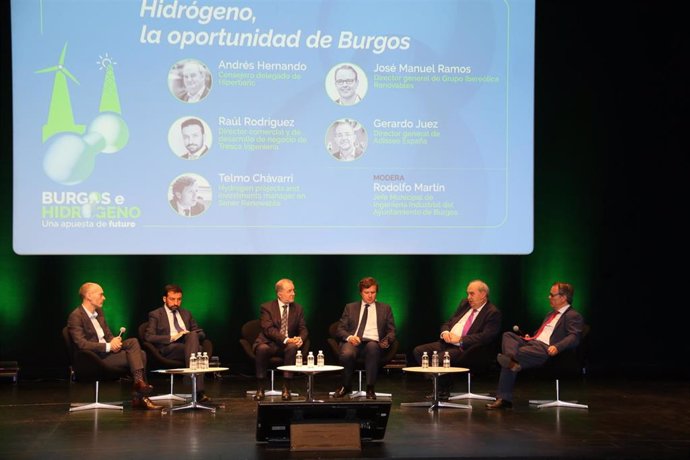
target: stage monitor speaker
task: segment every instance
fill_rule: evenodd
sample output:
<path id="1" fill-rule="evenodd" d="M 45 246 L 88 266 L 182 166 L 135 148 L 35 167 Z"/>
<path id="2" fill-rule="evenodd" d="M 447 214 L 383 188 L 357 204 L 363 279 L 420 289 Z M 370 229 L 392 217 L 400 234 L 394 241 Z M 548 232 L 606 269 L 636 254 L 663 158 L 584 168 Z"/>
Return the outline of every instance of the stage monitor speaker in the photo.
<path id="1" fill-rule="evenodd" d="M 257 414 L 256 439 L 259 442 L 290 444 L 291 425 L 300 424 L 357 423 L 359 427 L 360 438 L 361 442 L 380 440 L 384 438 L 392 403 L 388 401 L 348 401 L 311 403 L 297 402 L 270 402 L 262 401 L 258 403 Z"/>

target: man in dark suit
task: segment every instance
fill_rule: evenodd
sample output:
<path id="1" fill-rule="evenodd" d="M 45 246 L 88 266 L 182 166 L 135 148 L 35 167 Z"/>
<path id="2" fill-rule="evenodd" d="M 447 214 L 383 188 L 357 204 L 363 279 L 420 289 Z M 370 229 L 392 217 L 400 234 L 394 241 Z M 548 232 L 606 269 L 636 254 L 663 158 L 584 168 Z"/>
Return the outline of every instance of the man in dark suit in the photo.
<path id="1" fill-rule="evenodd" d="M 283 356 L 286 365 L 294 365 L 297 351 L 307 338 L 308 334 L 302 307 L 294 302 L 295 296 L 295 288 L 293 282 L 288 279 L 281 279 L 276 283 L 275 288 L 277 299 L 261 305 L 260 321 L 261 325 L 261 330 L 254 344 L 254 349 L 256 360 L 257 391 L 254 397 L 255 400 L 262 400 L 265 396 L 266 377 L 269 361 L 272 356 Z M 285 371 L 282 395 L 282 400 L 291 400 L 291 381 L 293 377 L 292 373 Z"/>
<path id="2" fill-rule="evenodd" d="M 376 301 L 379 285 L 373 277 L 365 277 L 359 283 L 359 289 L 362 300 L 346 304 L 337 328 L 337 338 L 340 344 L 339 361 L 344 368 L 342 384 L 332 395 L 336 398 L 341 398 L 351 392 L 351 381 L 358 355 L 363 355 L 366 369 L 366 399 L 376 399 L 375 385 L 383 349 L 387 349 L 395 339 L 395 326 L 394 317 L 390 306 Z"/>
<path id="3" fill-rule="evenodd" d="M 549 358 L 569 349 L 575 348 L 579 344 L 584 324 L 583 317 L 571 307 L 574 291 L 572 284 L 557 282 L 550 287 L 549 300 L 552 311 L 545 319 L 538 331 L 532 336 L 526 335 L 522 336 L 512 332 L 504 332 L 502 342 L 502 353 L 498 353 L 497 360 L 502 368 L 500 374 L 496 401 L 486 405 L 487 409 L 506 409 L 512 407 L 512 394 L 518 372 L 524 369 L 539 367 L 543 366 Z"/>
<path id="4" fill-rule="evenodd" d="M 162 407 L 155 404 L 146 396 L 151 393 L 153 387 L 145 382 L 145 375 L 146 355 L 140 348 L 137 338 L 130 338 L 123 340 L 120 335 L 114 337 L 106 321 L 102 307 L 105 300 L 103 289 L 97 283 L 87 282 L 80 287 L 79 293 L 82 303 L 71 312 L 68 318 L 68 329 L 74 345 L 79 349 L 94 351 L 108 366 L 121 367 L 128 367 L 134 379 L 132 407 L 144 409 L 161 409 Z"/>
<path id="5" fill-rule="evenodd" d="M 147 328 L 145 334 L 145 340 L 155 345 L 163 356 L 173 360 L 184 361 L 188 368 L 191 354 L 203 351 L 201 344 L 205 337 L 205 333 L 197 324 L 190 311 L 181 308 L 183 292 L 179 285 L 169 284 L 164 287 L 163 298 L 164 305 L 149 313 Z M 207 402 L 211 399 L 205 394 L 203 373 L 197 379 L 197 402 Z"/>
<path id="6" fill-rule="evenodd" d="M 489 286 L 481 280 L 474 280 L 469 283 L 466 290 L 467 298 L 462 300 L 456 311 L 448 321 L 441 325 L 439 340 L 433 342 L 420 345 L 414 348 L 413 353 L 415 359 L 420 366 L 424 351 L 431 357 L 434 351 L 438 352 L 440 362 L 445 352 L 449 353 L 452 366 L 461 366 L 466 351 L 472 347 L 491 344 L 498 336 L 501 330 L 502 315 L 499 309 L 489 301 Z M 449 398 L 452 381 L 452 374 L 440 376 L 438 380 L 440 398 L 445 399 Z"/>

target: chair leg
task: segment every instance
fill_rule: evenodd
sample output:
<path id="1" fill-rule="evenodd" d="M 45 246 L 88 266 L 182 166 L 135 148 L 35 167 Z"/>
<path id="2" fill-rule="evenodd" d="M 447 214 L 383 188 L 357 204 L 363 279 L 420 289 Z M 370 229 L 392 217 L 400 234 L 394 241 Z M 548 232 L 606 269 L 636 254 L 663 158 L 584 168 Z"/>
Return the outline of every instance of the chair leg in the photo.
<path id="1" fill-rule="evenodd" d="M 96 409 L 106 409 L 123 410 L 123 406 L 119 405 L 100 403 L 99 400 L 99 381 L 95 381 L 95 402 L 93 403 L 82 404 L 78 403 L 73 403 L 68 412 L 73 412 L 80 411 Z"/>
<path id="2" fill-rule="evenodd" d="M 471 376 L 468 371 L 467 378 L 467 392 L 463 394 L 453 394 L 447 399 L 451 400 L 468 399 L 491 400 L 492 401 L 497 398 L 484 395 L 475 394 L 471 392 Z"/>
<path id="3" fill-rule="evenodd" d="M 561 401 L 559 391 L 559 381 L 560 380 L 556 379 L 556 400 L 530 400 L 529 403 L 533 405 L 537 405 L 537 408 L 563 407 L 572 408 L 588 409 L 588 405 L 582 404 L 578 404 L 577 401 L 571 402 Z"/>
<path id="4" fill-rule="evenodd" d="M 181 402 L 186 401 L 185 397 L 191 397 L 191 395 L 179 395 L 175 394 L 173 390 L 174 380 L 174 376 L 172 373 L 170 376 L 170 394 L 152 396 L 148 398 L 153 401 L 166 400 L 179 401 Z"/>

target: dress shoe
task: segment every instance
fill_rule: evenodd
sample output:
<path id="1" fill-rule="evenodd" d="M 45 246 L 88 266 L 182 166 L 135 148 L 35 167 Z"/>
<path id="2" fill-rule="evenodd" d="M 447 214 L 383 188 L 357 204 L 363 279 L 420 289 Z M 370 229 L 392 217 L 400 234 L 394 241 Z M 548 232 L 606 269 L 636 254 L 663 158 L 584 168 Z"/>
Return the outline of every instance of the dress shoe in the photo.
<path id="1" fill-rule="evenodd" d="M 487 404 L 486 403 L 486 408 L 490 410 L 493 410 L 508 409 L 512 408 L 512 402 L 510 401 L 504 400 L 499 398 L 495 402 Z"/>
<path id="2" fill-rule="evenodd" d="M 377 398 L 375 390 L 374 385 L 367 385 L 366 392 L 366 399 L 374 400 L 378 399 Z"/>
<path id="3" fill-rule="evenodd" d="M 282 390 L 281 399 L 284 401 L 290 401 L 292 398 L 290 387 L 284 386 Z"/>
<path id="4" fill-rule="evenodd" d="M 151 401 L 148 397 L 142 396 L 144 397 L 136 397 L 132 399 L 132 408 L 136 409 L 151 410 L 161 410 L 162 406 L 157 405 Z"/>
<path id="5" fill-rule="evenodd" d="M 351 390 L 344 387 L 344 386 L 340 386 L 333 394 L 332 397 L 337 398 L 342 398 L 349 394 Z"/>
<path id="6" fill-rule="evenodd" d="M 143 380 L 139 380 L 134 382 L 133 387 L 133 391 L 141 395 L 147 395 L 151 394 L 153 390 L 153 386 L 148 384 L 144 381 Z"/>
<path id="7" fill-rule="evenodd" d="M 497 361 L 503 368 L 507 368 L 514 372 L 518 372 L 522 369 L 519 363 L 509 356 L 499 353 L 497 356 Z"/>
<path id="8" fill-rule="evenodd" d="M 204 391 L 198 391 L 197 394 L 197 399 L 196 397 L 197 402 L 202 403 L 210 402 L 211 400 L 211 398 L 210 397 L 206 395 Z"/>
<path id="9" fill-rule="evenodd" d="M 260 401 L 264 399 L 265 397 L 265 391 L 263 388 L 259 388 L 254 395 L 253 398 L 256 401 Z"/>

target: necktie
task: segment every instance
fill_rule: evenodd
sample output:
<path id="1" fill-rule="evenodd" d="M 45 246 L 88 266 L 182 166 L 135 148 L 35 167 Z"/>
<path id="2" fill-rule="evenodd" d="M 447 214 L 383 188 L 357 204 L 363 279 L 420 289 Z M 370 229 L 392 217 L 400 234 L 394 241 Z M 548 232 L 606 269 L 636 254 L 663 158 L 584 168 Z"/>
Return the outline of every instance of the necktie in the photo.
<path id="1" fill-rule="evenodd" d="M 363 333 L 367 322 L 369 304 L 365 304 L 365 309 L 363 314 L 356 334 L 360 339 L 363 337 Z"/>
<path id="2" fill-rule="evenodd" d="M 281 334 L 286 337 L 287 337 L 288 333 L 288 320 L 287 311 L 288 305 L 286 304 L 284 305 L 283 306 L 283 310 L 281 318 Z"/>
<path id="3" fill-rule="evenodd" d="M 466 321 L 462 331 L 462 337 L 466 336 L 474 320 L 477 310 L 473 309 L 472 309 L 471 313 Z"/>
<path id="4" fill-rule="evenodd" d="M 178 310 L 173 310 L 172 313 L 173 313 L 174 325 L 177 330 L 178 333 L 184 331 L 184 328 L 180 325 L 179 320 L 178 321 L 179 314 Z"/>
<path id="5" fill-rule="evenodd" d="M 536 339 L 541 333 L 547 324 L 548 324 L 555 318 L 558 313 L 559 312 L 553 311 L 545 320 L 537 331 L 529 340 Z"/>

